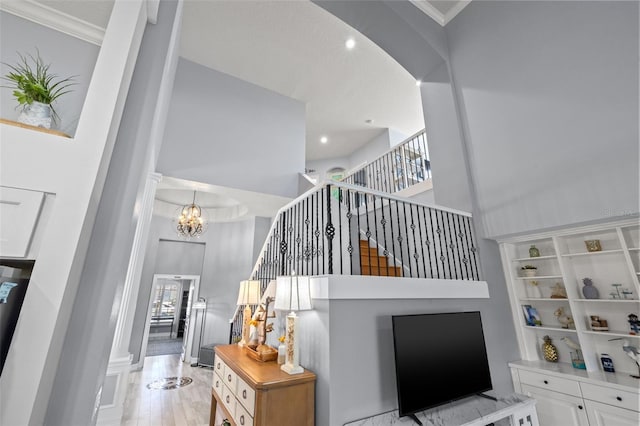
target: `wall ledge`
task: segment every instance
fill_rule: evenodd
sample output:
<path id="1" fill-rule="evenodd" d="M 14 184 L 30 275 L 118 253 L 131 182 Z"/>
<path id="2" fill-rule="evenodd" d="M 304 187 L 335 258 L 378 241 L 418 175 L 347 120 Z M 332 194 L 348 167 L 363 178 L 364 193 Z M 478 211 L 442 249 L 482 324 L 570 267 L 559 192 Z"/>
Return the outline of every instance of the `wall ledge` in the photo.
<path id="1" fill-rule="evenodd" d="M 380 299 L 484 299 L 489 298 L 488 285 L 486 281 L 452 280 L 416 278 L 403 278 L 368 276 L 328 275 L 311 277 L 312 298 L 322 300 L 348 300 L 357 299 L 361 300 Z"/>

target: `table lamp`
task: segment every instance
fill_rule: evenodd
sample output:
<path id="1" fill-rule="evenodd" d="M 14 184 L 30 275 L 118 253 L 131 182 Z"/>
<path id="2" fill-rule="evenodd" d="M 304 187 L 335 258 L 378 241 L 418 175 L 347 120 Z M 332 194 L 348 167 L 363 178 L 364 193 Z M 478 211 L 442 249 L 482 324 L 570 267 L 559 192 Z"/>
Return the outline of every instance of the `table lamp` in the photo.
<path id="1" fill-rule="evenodd" d="M 260 281 L 254 280 L 246 280 L 240 282 L 239 294 L 237 301 L 237 306 L 241 306 L 244 305 L 243 315 L 242 338 L 238 345 L 242 347 L 248 344 L 250 328 L 250 322 L 252 314 L 250 305 L 255 305 L 259 303 L 260 299 Z"/>
<path id="2" fill-rule="evenodd" d="M 308 310 L 312 309 L 310 289 L 310 281 L 308 276 L 296 276 L 292 274 L 291 276 L 283 276 L 277 277 L 276 296 L 274 309 L 291 311 L 286 318 L 286 329 L 285 333 L 286 351 L 286 358 L 285 363 L 280 368 L 288 374 L 298 374 L 304 371 L 302 367 L 298 364 L 298 344 L 296 332 L 297 318 L 295 311 Z"/>

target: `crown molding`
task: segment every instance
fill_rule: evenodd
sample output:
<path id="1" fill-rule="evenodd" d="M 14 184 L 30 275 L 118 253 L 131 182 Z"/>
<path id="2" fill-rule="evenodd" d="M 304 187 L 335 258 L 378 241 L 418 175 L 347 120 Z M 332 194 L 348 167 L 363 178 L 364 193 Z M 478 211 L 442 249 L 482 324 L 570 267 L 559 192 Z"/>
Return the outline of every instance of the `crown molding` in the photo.
<path id="1" fill-rule="evenodd" d="M 4 11 L 28 20 L 93 44 L 100 46 L 104 37 L 105 29 L 49 7 L 31 0 L 12 0 L 0 2 L 0 10 Z"/>
<path id="2" fill-rule="evenodd" d="M 437 9 L 428 1 L 424 0 L 410 0 L 411 3 L 442 26 L 444 27 L 450 21 L 462 10 L 472 1 L 470 0 L 459 1 L 445 14 L 443 14 Z"/>

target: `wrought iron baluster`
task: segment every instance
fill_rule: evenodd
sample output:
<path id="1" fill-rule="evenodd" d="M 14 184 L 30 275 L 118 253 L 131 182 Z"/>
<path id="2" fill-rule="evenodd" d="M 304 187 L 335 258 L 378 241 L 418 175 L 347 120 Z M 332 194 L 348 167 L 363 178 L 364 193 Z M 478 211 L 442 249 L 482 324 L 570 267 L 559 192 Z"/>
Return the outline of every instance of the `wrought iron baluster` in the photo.
<path id="1" fill-rule="evenodd" d="M 353 255 L 352 232 L 352 200 L 353 194 L 346 188 L 346 196 L 347 204 L 346 208 L 347 212 L 347 224 L 348 242 L 347 251 L 349 255 L 349 274 L 353 276 Z"/>
<path id="2" fill-rule="evenodd" d="M 380 210 L 381 218 L 380 225 L 382 225 L 383 240 L 382 245 L 379 239 L 376 238 L 378 243 L 378 251 L 381 246 L 384 250 L 383 253 L 387 260 L 387 271 L 386 276 L 390 272 L 388 271 L 389 261 L 388 262 L 389 255 L 389 248 L 386 236 L 386 220 L 384 212 L 384 199 L 381 197 L 379 197 L 380 201 Z M 381 276 L 382 268 L 378 260 L 378 267 L 379 273 Z"/>
<path id="3" fill-rule="evenodd" d="M 312 223 L 315 223 L 315 226 L 312 226 L 315 239 L 315 249 L 313 250 L 313 254 L 315 257 L 315 268 L 312 275 L 317 275 L 320 269 L 319 267 L 320 255 L 319 257 L 320 246 L 319 241 L 320 233 L 319 229 L 321 226 L 319 222 L 319 218 L 318 211 L 319 207 L 318 198 L 318 192 L 313 193 L 313 204 L 315 208 L 315 213 L 312 219 Z"/>
<path id="4" fill-rule="evenodd" d="M 447 251 L 446 233 L 444 221 L 443 212 L 438 210 L 436 215 L 438 219 L 438 229 L 440 230 L 439 235 L 441 255 L 440 258 L 443 264 L 443 270 L 446 266 L 449 274 L 447 277 L 445 270 L 445 275 L 443 278 L 451 278 L 451 272 L 446 249 Z"/>
<path id="5" fill-rule="evenodd" d="M 328 271 L 329 274 L 333 274 L 333 240 L 335 233 L 335 229 L 332 224 L 331 207 L 331 189 L 330 185 L 327 185 L 326 195 L 327 223 L 325 233 L 327 240 Z"/>
<path id="6" fill-rule="evenodd" d="M 420 255 L 418 252 L 418 247 L 416 239 L 416 228 L 418 228 L 421 234 L 421 229 L 418 217 L 418 225 L 417 226 L 414 216 L 414 205 L 410 205 L 409 207 L 411 219 L 411 223 L 410 227 L 412 231 L 413 236 L 414 250 L 414 257 L 416 264 L 416 276 L 420 278 L 420 274 L 419 261 Z M 427 277 L 426 276 L 426 271 L 424 271 L 424 252 L 422 252 L 423 264 L 423 278 Z M 420 215 L 417 209 L 416 205 L 416 216 Z M 419 245 L 422 247 L 422 244 Z"/>
<path id="7" fill-rule="evenodd" d="M 404 227 L 405 234 L 404 241 L 406 242 L 407 252 L 407 258 L 409 273 L 410 278 L 413 276 L 412 267 L 412 263 L 411 259 L 412 259 L 410 243 L 409 232 L 409 227 L 407 223 L 408 218 L 406 208 L 406 203 L 402 201 L 402 208 L 401 210 L 403 214 L 403 219 L 401 223 Z M 396 202 L 396 208 L 398 208 L 398 203 L 400 202 Z M 415 259 L 417 263 L 417 259 L 413 258 Z"/>
<path id="8" fill-rule="evenodd" d="M 437 253 L 436 236 L 436 229 L 433 225 L 433 212 L 431 208 L 428 208 L 427 210 L 429 214 L 429 219 L 431 234 L 431 240 L 430 240 L 433 245 L 433 260 L 432 264 L 435 264 L 436 269 L 436 273 L 435 277 L 434 277 L 432 273 L 432 278 L 443 278 L 440 272 L 440 264 Z"/>
<path id="9" fill-rule="evenodd" d="M 325 199 L 324 192 L 325 188 L 322 188 L 319 195 L 320 201 L 320 209 L 321 219 L 320 229 L 325 229 L 326 224 L 325 217 Z M 326 247 L 326 243 L 324 243 L 324 237 L 323 240 L 323 247 L 321 251 L 323 254 L 321 265 L 322 265 L 322 274 L 326 273 L 325 272 L 326 255 L 325 253 Z"/>
<path id="10" fill-rule="evenodd" d="M 473 270 L 474 272 L 473 276 L 475 280 L 479 280 L 480 278 L 479 268 L 476 255 L 477 249 L 475 242 L 475 237 L 473 233 L 472 227 L 471 218 L 465 216 L 465 222 L 468 230 L 468 234 L 471 240 L 471 254 L 473 261 Z"/>
<path id="11" fill-rule="evenodd" d="M 454 221 L 454 226 L 456 230 L 456 235 L 455 237 L 459 248 L 458 249 L 460 265 L 460 274 L 462 279 L 467 279 L 469 274 L 467 267 L 468 259 L 466 253 L 466 249 L 464 244 L 463 233 L 460 227 L 460 215 L 454 215 L 453 219 Z"/>
<path id="12" fill-rule="evenodd" d="M 447 244 L 449 256 L 448 262 L 452 271 L 451 274 L 451 278 L 458 278 L 456 256 L 456 247 L 454 238 L 455 232 L 452 232 L 451 219 L 451 212 L 444 212 L 443 217 L 446 222 L 447 230 L 446 234 L 447 236 Z"/>
<path id="13" fill-rule="evenodd" d="M 340 274 L 344 273 L 343 272 L 342 251 L 343 246 L 342 243 L 342 225 L 341 216 L 342 218 L 341 209 L 343 197 L 342 192 L 342 188 L 338 186 L 338 199 L 337 203 L 338 209 L 338 226 L 339 248 L 338 253 L 339 259 L 340 269 Z"/>
<path id="14" fill-rule="evenodd" d="M 280 269 L 279 273 L 282 275 L 285 275 L 285 268 L 287 247 L 286 236 L 286 211 L 283 211 L 281 218 L 281 238 L 279 244 L 280 245 L 279 249 L 280 257 L 279 261 L 280 265 L 279 269 Z"/>

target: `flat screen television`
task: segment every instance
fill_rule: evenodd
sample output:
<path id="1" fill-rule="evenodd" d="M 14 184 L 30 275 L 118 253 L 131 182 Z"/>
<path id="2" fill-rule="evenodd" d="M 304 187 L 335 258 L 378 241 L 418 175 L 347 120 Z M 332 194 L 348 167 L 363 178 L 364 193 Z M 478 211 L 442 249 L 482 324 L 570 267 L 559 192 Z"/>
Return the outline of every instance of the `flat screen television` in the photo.
<path id="1" fill-rule="evenodd" d="M 400 416 L 410 416 L 419 423 L 414 413 L 489 390 L 492 386 L 480 312 L 465 312 L 427 314 L 392 316 L 397 392 Z"/>

